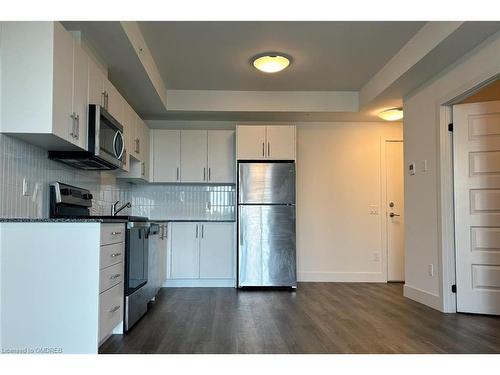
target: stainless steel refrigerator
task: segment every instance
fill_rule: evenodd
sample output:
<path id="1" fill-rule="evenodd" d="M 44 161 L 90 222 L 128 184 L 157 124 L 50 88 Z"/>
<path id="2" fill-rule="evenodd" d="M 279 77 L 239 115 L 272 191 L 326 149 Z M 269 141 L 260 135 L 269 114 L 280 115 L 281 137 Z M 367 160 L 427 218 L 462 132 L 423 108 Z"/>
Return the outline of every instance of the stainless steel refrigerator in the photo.
<path id="1" fill-rule="evenodd" d="M 238 168 L 238 287 L 259 287 L 266 286 L 295 288 L 297 284 L 296 277 L 296 245 L 295 184 L 295 162 L 239 162 Z"/>

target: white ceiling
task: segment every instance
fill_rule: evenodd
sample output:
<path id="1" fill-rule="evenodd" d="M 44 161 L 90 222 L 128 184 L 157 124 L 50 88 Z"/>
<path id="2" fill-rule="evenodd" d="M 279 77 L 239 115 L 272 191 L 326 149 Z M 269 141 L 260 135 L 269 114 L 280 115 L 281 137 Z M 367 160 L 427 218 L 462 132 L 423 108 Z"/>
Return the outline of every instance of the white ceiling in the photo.
<path id="1" fill-rule="evenodd" d="M 139 26 L 167 88 L 179 90 L 231 90 L 254 91 L 358 91 L 426 22 L 139 22 Z M 289 68 L 282 72 L 270 75 L 259 72 L 251 66 L 251 57 L 262 52 L 281 52 L 292 56 L 293 61 Z"/>

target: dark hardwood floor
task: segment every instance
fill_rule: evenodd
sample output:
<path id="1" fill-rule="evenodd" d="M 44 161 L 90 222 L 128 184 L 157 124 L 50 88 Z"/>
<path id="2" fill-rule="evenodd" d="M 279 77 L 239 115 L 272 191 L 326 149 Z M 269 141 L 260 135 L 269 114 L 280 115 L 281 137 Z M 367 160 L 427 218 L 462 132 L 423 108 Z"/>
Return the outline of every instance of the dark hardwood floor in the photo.
<path id="1" fill-rule="evenodd" d="M 402 284 L 342 283 L 301 283 L 296 292 L 277 290 L 242 291 L 231 288 L 163 288 L 146 316 L 126 335 L 115 335 L 100 347 L 100 353 L 500 353 L 500 317 L 463 314 L 444 314 L 402 296 Z"/>

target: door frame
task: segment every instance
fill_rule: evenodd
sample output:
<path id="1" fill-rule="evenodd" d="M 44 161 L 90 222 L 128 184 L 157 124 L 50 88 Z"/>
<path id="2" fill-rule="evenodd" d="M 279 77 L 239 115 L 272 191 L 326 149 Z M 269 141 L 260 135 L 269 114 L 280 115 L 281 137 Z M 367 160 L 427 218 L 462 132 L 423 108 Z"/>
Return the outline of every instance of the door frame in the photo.
<path id="1" fill-rule="evenodd" d="M 380 198 L 381 206 L 379 209 L 379 214 L 381 218 L 380 223 L 381 238 L 382 248 L 380 265 L 381 263 L 382 282 L 388 282 L 388 240 L 387 225 L 388 221 L 387 218 L 388 214 L 387 205 L 387 173 L 386 142 L 402 142 L 404 147 L 404 139 L 397 137 L 381 137 L 380 142 L 380 184 L 381 189 L 380 190 L 381 195 Z M 404 162 L 404 148 L 403 149 L 403 164 Z"/>
<path id="2" fill-rule="evenodd" d="M 456 285 L 455 228 L 454 201 L 453 146 L 453 132 L 448 131 L 448 125 L 453 122 L 453 105 L 458 103 L 467 97 L 475 93 L 495 80 L 500 79 L 500 72 L 486 72 L 475 79 L 465 83 L 457 89 L 450 92 L 439 100 L 437 104 L 439 108 L 439 127 L 437 131 L 438 163 L 437 167 L 438 181 L 438 234 L 441 248 L 438 254 L 438 269 L 441 273 L 439 283 L 440 306 L 439 310 L 446 313 L 457 313 L 456 295 L 452 290 L 452 285 Z"/>

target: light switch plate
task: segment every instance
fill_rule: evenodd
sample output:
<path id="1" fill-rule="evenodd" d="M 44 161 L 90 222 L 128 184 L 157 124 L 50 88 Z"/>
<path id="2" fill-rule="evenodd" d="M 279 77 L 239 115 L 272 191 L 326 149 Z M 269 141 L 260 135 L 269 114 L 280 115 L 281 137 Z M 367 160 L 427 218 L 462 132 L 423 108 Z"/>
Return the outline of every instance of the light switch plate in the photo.
<path id="1" fill-rule="evenodd" d="M 415 175 L 416 171 L 416 167 L 414 162 L 412 163 L 410 163 L 408 167 L 409 175 Z"/>

